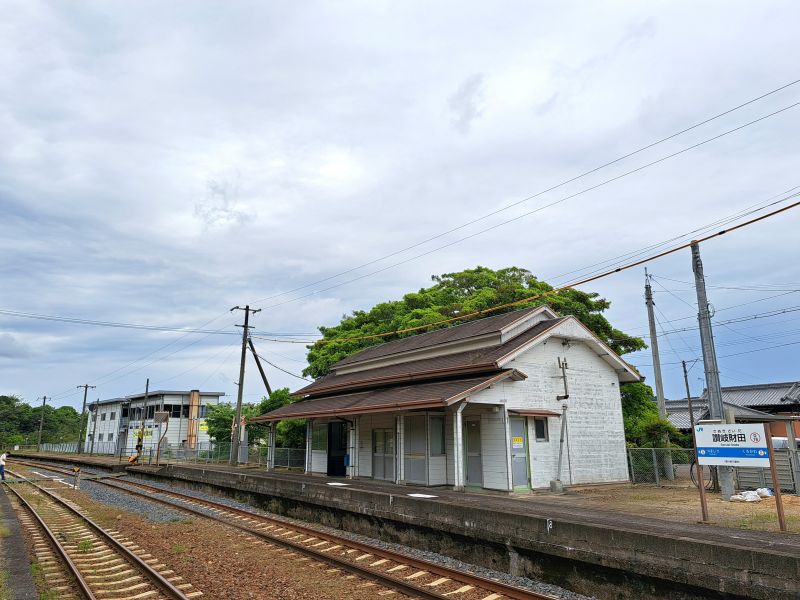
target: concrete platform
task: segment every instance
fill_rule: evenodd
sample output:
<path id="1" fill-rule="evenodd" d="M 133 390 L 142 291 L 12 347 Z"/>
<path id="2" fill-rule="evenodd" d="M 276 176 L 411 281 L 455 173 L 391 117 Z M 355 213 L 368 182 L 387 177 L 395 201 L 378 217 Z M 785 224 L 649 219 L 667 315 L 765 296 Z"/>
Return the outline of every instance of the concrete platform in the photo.
<path id="1" fill-rule="evenodd" d="M 752 598 L 776 600 L 800 600 L 800 535 L 752 531 L 665 521 L 564 503 L 546 495 L 505 496 L 396 485 L 372 480 L 351 480 L 281 472 L 268 472 L 256 467 L 234 467 L 201 464 L 132 467 L 129 471 L 143 477 L 169 479 L 191 488 L 220 492 L 274 512 L 440 553 L 488 567 L 551 582 L 581 593 L 609 599 L 647 599 Z M 82 464 L 116 468 L 113 460 L 85 457 Z M 74 462 L 74 458 L 60 457 L 63 462 Z"/>

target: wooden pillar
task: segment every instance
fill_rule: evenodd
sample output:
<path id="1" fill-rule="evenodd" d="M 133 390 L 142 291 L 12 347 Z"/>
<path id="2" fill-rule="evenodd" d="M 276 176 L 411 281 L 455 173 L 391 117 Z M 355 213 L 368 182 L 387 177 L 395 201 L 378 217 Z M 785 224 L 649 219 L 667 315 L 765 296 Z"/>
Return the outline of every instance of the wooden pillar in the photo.
<path id="1" fill-rule="evenodd" d="M 459 491 L 463 491 L 465 486 L 464 469 L 463 419 L 462 412 L 466 406 L 466 401 L 463 401 L 453 413 L 453 432 L 454 446 L 453 450 L 454 462 L 454 490 Z"/>
<path id="2" fill-rule="evenodd" d="M 312 444 L 313 420 L 311 419 L 307 420 L 306 432 L 306 446 L 305 469 L 305 473 L 307 474 L 311 473 L 312 459 Z"/>

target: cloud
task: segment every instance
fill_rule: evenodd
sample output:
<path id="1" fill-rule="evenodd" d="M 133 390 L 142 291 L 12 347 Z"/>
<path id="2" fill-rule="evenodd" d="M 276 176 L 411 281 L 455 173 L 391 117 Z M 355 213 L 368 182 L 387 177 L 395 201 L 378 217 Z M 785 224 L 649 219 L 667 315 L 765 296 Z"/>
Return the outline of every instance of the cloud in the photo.
<path id="1" fill-rule="evenodd" d="M 19 340 L 13 335 L 9 333 L 0 333 L 0 358 L 15 359 L 27 358 L 32 356 L 32 352 L 28 345 L 25 344 Z"/>
<path id="2" fill-rule="evenodd" d="M 11 0 L 0 22 L 0 156 L 0 308 L 99 320 L 219 329 L 234 335 L 199 335 L 84 326 L 0 317 L 4 348 L 37 353 L 37 361 L 2 359 L 3 384 L 25 398 L 66 392 L 56 402 L 80 401 L 74 386 L 89 382 L 103 398 L 141 391 L 147 378 L 180 388 L 217 385 L 235 397 L 240 316 L 228 313 L 231 306 L 253 302 L 264 309 L 254 320 L 262 332 L 312 332 L 346 314 L 430 284 L 430 275 L 473 267 L 518 265 L 562 283 L 599 261 L 647 246 L 759 202 L 795 184 L 799 153 L 789 132 L 800 127 L 800 111 L 792 111 L 501 227 L 500 223 L 795 101 L 799 91 L 790 89 L 629 159 L 469 226 L 461 226 L 796 78 L 797 36 L 788 24 L 800 20 L 800 3 L 734 1 L 724 13 L 711 5 L 624 3 L 589 12 L 579 1 L 540 6 L 518 1 L 504 13 L 479 3 L 397 4 L 390 11 L 367 4 L 233 5 L 222 14 L 207 0 L 184 7 L 151 0 L 120 5 Z M 788 215 L 707 244 L 702 251 L 710 285 L 740 287 L 800 281 L 794 217 Z M 611 299 L 614 325 L 634 333 L 647 333 L 640 272 L 629 271 L 586 287 Z M 796 377 L 789 355 L 767 353 L 720 361 L 724 376 L 765 380 Z M 764 301 L 767 292 L 709 288 L 713 303 L 735 317 L 798 303 L 792 294 Z M 664 282 L 671 292 L 655 289 L 664 328 L 690 323 L 691 286 Z M 306 354 L 303 345 L 260 341 L 277 363 L 297 373 Z M 661 345 L 664 363 L 695 356 L 696 335 L 686 331 Z M 765 320 L 741 325 L 742 334 L 767 339 L 800 329 L 800 324 Z M 690 282 L 690 260 L 678 254 L 651 266 L 654 274 Z M 731 349 L 753 349 L 754 341 L 723 327 L 714 332 Z M 250 364 L 244 393 L 254 400 L 263 392 Z M 683 394 L 678 369 L 664 381 L 671 396 Z M 289 375 L 268 372 L 272 384 L 296 387 Z M 631 358 L 649 364 L 647 353 Z"/>
<path id="3" fill-rule="evenodd" d="M 465 79 L 453 95 L 448 99 L 448 105 L 451 113 L 452 123 L 456 130 L 463 134 L 469 133 L 472 123 L 482 115 L 484 108 L 484 74 L 476 73 Z"/>

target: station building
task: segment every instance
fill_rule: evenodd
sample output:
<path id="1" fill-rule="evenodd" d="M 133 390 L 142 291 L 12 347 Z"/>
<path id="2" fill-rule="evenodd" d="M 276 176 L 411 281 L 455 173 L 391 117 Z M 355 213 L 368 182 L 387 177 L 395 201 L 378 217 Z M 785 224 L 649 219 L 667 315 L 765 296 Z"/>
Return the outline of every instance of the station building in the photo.
<path id="1" fill-rule="evenodd" d="M 145 451 L 155 447 L 165 432 L 164 445 L 193 450 L 208 446 L 210 440 L 205 420 L 209 405 L 217 405 L 224 392 L 202 392 L 198 390 L 179 391 L 157 390 L 146 394 L 137 394 L 94 402 L 89 405 L 90 414 L 84 441 L 84 450 L 102 454 L 117 454 L 121 451 L 128 452 L 133 449 L 144 418 L 144 430 L 143 447 Z M 170 413 L 165 423 L 155 423 L 156 410 Z"/>
<path id="2" fill-rule="evenodd" d="M 294 393 L 298 401 L 256 418 L 261 423 L 300 418 L 307 419 L 306 473 L 367 478 L 427 486 L 512 491 L 547 487 L 558 478 L 564 485 L 627 481 L 628 475 L 619 383 L 640 381 L 642 377 L 575 317 L 562 317 L 544 306 L 503 314 L 370 347 L 331 366 L 333 371 Z M 274 450 L 275 435 L 269 437 Z"/>

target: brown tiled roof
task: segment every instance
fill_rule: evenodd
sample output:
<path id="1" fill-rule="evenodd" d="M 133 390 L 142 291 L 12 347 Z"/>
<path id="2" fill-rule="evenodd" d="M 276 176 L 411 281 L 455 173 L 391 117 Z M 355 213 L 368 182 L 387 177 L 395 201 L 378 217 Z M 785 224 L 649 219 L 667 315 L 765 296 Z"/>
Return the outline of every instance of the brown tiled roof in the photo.
<path id="1" fill-rule="evenodd" d="M 510 324 L 541 308 L 542 307 L 534 307 L 489 317 L 485 317 L 469 322 L 393 341 L 387 342 L 367 348 L 358 353 L 343 359 L 332 367 L 342 366 L 409 351 L 479 336 L 499 331 Z"/>
<path id="2" fill-rule="evenodd" d="M 258 422 L 288 419 L 339 416 L 372 412 L 385 412 L 399 410 L 429 408 L 443 408 L 471 394 L 510 377 L 523 377 L 519 372 L 509 369 L 477 377 L 395 387 L 302 400 L 282 407 L 250 420 L 250 422 Z"/>
<path id="3" fill-rule="evenodd" d="M 497 361 L 526 343 L 562 322 L 565 318 L 543 320 L 505 343 L 470 351 L 418 360 L 339 375 L 333 374 L 326 375 L 294 393 L 295 396 L 319 395 L 396 383 L 427 380 L 448 376 L 474 374 L 499 369 Z"/>

